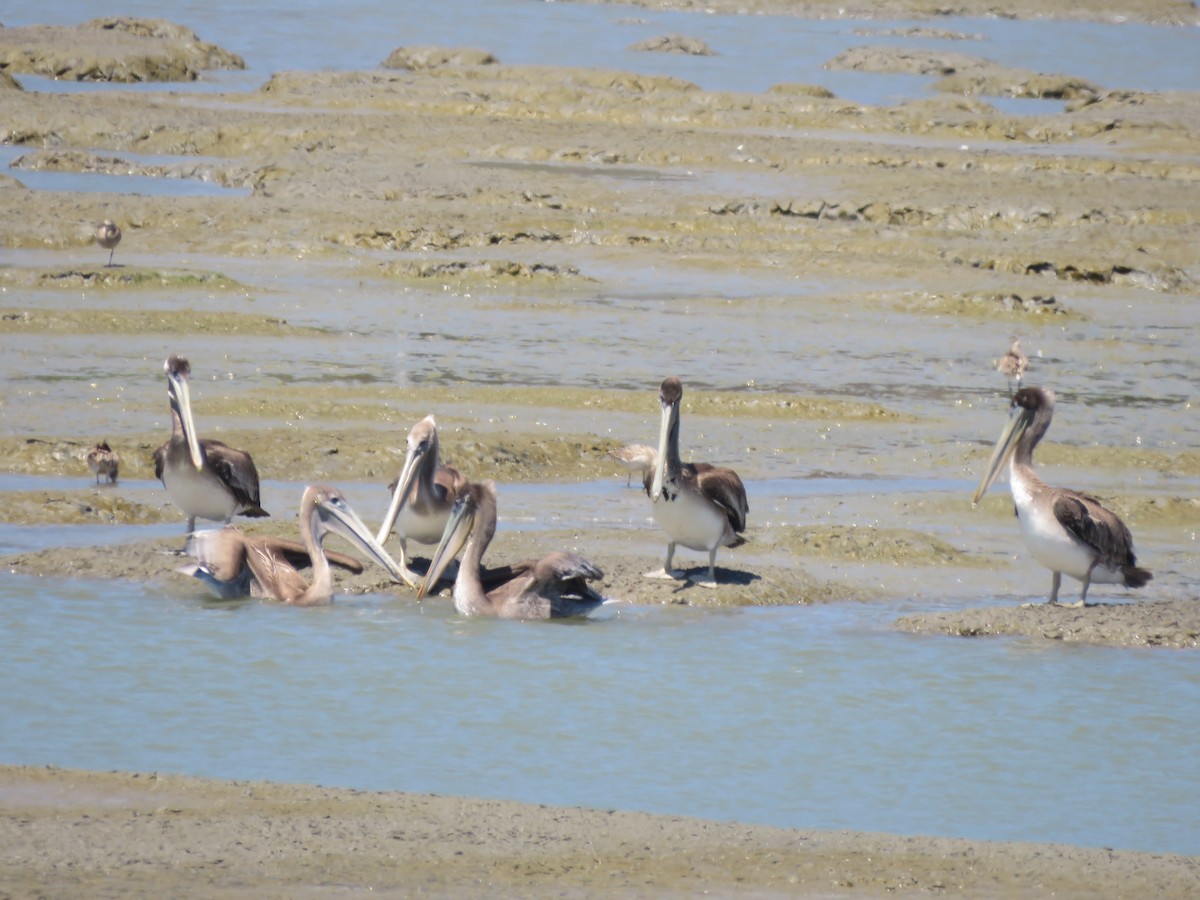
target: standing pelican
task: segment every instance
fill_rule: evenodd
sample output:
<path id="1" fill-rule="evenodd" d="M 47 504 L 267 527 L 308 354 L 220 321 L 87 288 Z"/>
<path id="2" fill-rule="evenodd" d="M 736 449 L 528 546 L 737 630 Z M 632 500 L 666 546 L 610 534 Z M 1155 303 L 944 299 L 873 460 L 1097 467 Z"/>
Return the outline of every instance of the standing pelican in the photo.
<path id="1" fill-rule="evenodd" d="M 122 236 L 121 229 L 112 221 L 107 219 L 97 227 L 95 233 L 96 242 L 104 249 L 110 249 L 110 258 L 106 267 L 111 267 L 113 263 L 113 256 L 116 246 L 120 243 Z"/>
<path id="2" fill-rule="evenodd" d="M 1012 336 L 1010 349 L 997 361 L 996 368 L 1008 381 L 1011 392 L 1014 380 L 1018 389 L 1020 389 L 1022 380 L 1029 364 L 1028 358 L 1020 346 L 1020 339 L 1016 336 Z"/>
<path id="3" fill-rule="evenodd" d="M 439 465 L 439 445 L 435 419 L 431 414 L 412 427 L 407 439 L 407 454 L 400 474 L 390 487 L 392 499 L 376 537 L 377 542 L 382 545 L 395 527 L 400 539 L 400 564 L 406 584 L 417 587 L 417 576 L 409 570 L 407 543 L 409 539 L 431 545 L 438 543 L 457 499 L 467 487 L 467 481 L 454 467 Z"/>
<path id="4" fill-rule="evenodd" d="M 112 450 L 106 441 L 100 441 L 86 454 L 86 460 L 90 471 L 95 475 L 97 485 L 100 481 L 103 476 L 108 484 L 114 484 L 118 481 L 119 459 L 118 454 Z"/>
<path id="5" fill-rule="evenodd" d="M 743 482 L 734 470 L 705 463 L 682 464 L 679 449 L 679 418 L 683 387 L 677 377 L 671 376 L 664 380 L 660 389 L 661 423 L 656 465 L 644 478 L 644 486 L 652 504 L 654 518 L 667 533 L 669 541 L 663 570 L 649 573 L 647 577 L 680 579 L 685 576 L 671 567 L 677 543 L 694 550 L 707 551 L 709 556 L 708 579 L 696 581 L 704 587 L 716 587 L 715 562 L 717 549 L 722 546 L 736 547 L 742 543 L 749 507 Z"/>
<path id="6" fill-rule="evenodd" d="M 453 588 L 454 606 L 460 614 L 468 616 L 493 616 L 510 619 L 546 619 L 586 615 L 606 600 L 586 583 L 603 578 L 603 573 L 586 559 L 569 552 L 556 552 L 540 559 L 517 563 L 509 569 L 510 577 L 486 592 L 481 577 L 482 558 L 496 531 L 497 519 L 496 491 L 494 481 L 469 484 L 457 502 L 418 594 L 419 599 L 425 596 L 457 553 L 466 545 Z"/>
<path id="7" fill-rule="evenodd" d="M 1037 477 L 1032 462 L 1033 450 L 1046 433 L 1052 418 L 1056 398 L 1052 391 L 1036 387 L 1020 389 L 1012 398 L 1009 421 L 997 442 L 986 471 L 972 499 L 977 504 L 1011 458 L 1010 485 L 1024 543 L 1036 559 L 1054 573 L 1049 603 L 1056 604 L 1063 572 L 1082 582 L 1081 597 L 1074 606 L 1085 606 L 1089 585 L 1094 582 L 1140 588 L 1152 579 L 1151 571 L 1137 567 L 1132 535 L 1118 516 L 1103 507 L 1096 498 L 1073 490 L 1048 486 Z"/>
<path id="8" fill-rule="evenodd" d="M 201 579 L 223 600 L 247 596 L 266 597 L 299 607 L 331 603 L 333 593 L 331 562 L 354 571 L 361 571 L 362 567 L 355 559 L 339 554 L 327 554 L 323 547 L 323 538 L 330 532 L 338 534 L 360 549 L 397 581 L 401 580 L 402 571 L 374 538 L 337 488 L 326 485 L 311 485 L 304 490 L 300 507 L 300 527 L 303 544 L 271 537 L 249 537 L 233 526 L 195 534 L 189 539 L 188 550 L 198 561 L 178 570 Z M 312 561 L 313 579 L 310 586 L 297 570 Z"/>
<path id="9" fill-rule="evenodd" d="M 172 500 L 188 517 L 187 532 L 194 531 L 197 518 L 229 523 L 236 514 L 252 517 L 262 517 L 270 515 L 260 507 L 259 477 L 250 454 L 213 439 L 201 439 L 197 436 L 191 411 L 188 381 L 190 366 L 186 359 L 172 353 L 164 365 L 168 380 L 168 392 L 172 418 L 172 435 L 154 452 L 155 474 L 162 482 Z"/>
<path id="10" fill-rule="evenodd" d="M 627 488 L 631 485 L 632 474 L 638 473 L 644 477 L 645 473 L 655 466 L 657 455 L 655 448 L 641 444 L 630 444 L 608 451 L 607 455 L 617 461 L 627 472 Z"/>

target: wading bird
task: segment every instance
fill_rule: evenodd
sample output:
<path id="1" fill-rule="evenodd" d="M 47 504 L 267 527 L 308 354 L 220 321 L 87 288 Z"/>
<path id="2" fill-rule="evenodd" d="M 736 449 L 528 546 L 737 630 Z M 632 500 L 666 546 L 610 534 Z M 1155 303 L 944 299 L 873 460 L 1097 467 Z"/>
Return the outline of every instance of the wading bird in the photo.
<path id="1" fill-rule="evenodd" d="M 497 496 L 494 482 L 471 483 L 456 504 L 418 594 L 421 599 L 437 581 L 449 563 L 462 548 L 463 555 L 453 587 L 455 609 L 464 616 L 493 616 L 510 619 L 543 619 L 582 616 L 604 603 L 606 599 L 590 587 L 587 581 L 603 579 L 603 573 L 589 561 L 573 553 L 557 551 L 540 559 L 521 562 L 508 567 L 502 577 L 490 572 L 489 582 L 499 584 L 486 591 L 481 575 L 482 558 L 494 536 L 497 524 Z"/>
<path id="2" fill-rule="evenodd" d="M 1131 533 L 1118 516 L 1102 506 L 1096 498 L 1073 490 L 1048 486 L 1038 478 L 1033 467 L 1032 452 L 1049 428 L 1055 405 L 1055 393 L 1035 386 L 1019 389 L 1011 401 L 1009 421 L 1000 436 L 972 501 L 977 504 L 1010 460 L 1010 485 L 1023 540 L 1035 559 L 1054 573 L 1049 603 L 1057 603 L 1063 573 L 1083 582 L 1080 598 L 1074 606 L 1085 606 L 1090 584 L 1118 584 L 1139 589 L 1152 579 L 1151 571 L 1137 567 Z"/>
<path id="3" fill-rule="evenodd" d="M 1029 360 L 1025 353 L 1021 349 L 1018 336 L 1012 336 L 1011 345 L 1006 354 L 997 361 L 996 368 L 1007 379 L 1011 393 L 1014 381 L 1018 390 L 1021 386 L 1021 382 L 1028 368 Z"/>
<path id="4" fill-rule="evenodd" d="M 258 472 L 250 455 L 214 439 L 202 439 L 197 436 L 191 410 L 188 381 L 190 366 L 186 359 L 173 354 L 165 362 L 172 422 L 172 436 L 154 451 L 155 475 L 162 481 L 173 503 L 186 514 L 188 533 L 194 531 L 197 518 L 228 523 L 238 514 L 250 517 L 262 517 L 270 515 L 261 508 Z"/>
<path id="5" fill-rule="evenodd" d="M 666 559 L 662 570 L 647 573 L 647 577 L 681 579 L 685 574 L 672 568 L 676 544 L 708 553 L 708 579 L 695 581 L 705 587 L 716 587 L 715 561 L 717 550 L 721 546 L 734 547 L 742 543 L 749 508 L 744 485 L 734 470 L 705 463 L 681 463 L 679 447 L 680 412 L 682 389 L 680 380 L 673 376 L 664 380 L 660 389 L 661 422 L 656 464 L 644 477 L 644 486 L 651 501 L 654 518 L 667 533 L 668 543 Z"/>
<path id="6" fill-rule="evenodd" d="M 377 543 L 384 544 L 394 527 L 400 539 L 400 565 L 405 574 L 404 581 L 412 587 L 417 587 L 417 576 L 410 571 L 407 543 L 410 539 L 422 544 L 435 545 L 441 539 L 454 504 L 467 486 L 467 481 L 454 467 L 439 465 L 439 442 L 434 416 L 430 415 L 416 424 L 410 431 L 407 440 L 407 454 L 400 474 L 389 488 L 392 492 L 391 502 L 376 536 Z"/>
<path id="7" fill-rule="evenodd" d="M 113 264 L 113 254 L 122 237 L 121 229 L 111 220 L 107 219 L 96 228 L 95 235 L 96 242 L 104 249 L 110 249 L 110 259 L 106 265 L 110 268 Z"/>
<path id="8" fill-rule="evenodd" d="M 632 475 L 636 473 L 643 477 L 650 470 L 655 466 L 657 455 L 655 448 L 641 444 L 630 444 L 608 451 L 607 455 L 617 461 L 627 472 L 627 487 L 631 485 Z"/>
<path id="9" fill-rule="evenodd" d="M 197 561 L 178 570 L 201 579 L 219 598 L 230 599 L 249 596 L 271 598 L 291 605 L 306 606 L 328 604 L 333 598 L 332 563 L 355 572 L 362 572 L 362 565 L 352 557 L 326 552 L 322 544 L 326 533 L 338 534 L 359 549 L 397 581 L 403 580 L 400 568 L 377 542 L 337 488 L 327 485 L 310 485 L 302 495 L 299 519 L 302 543 L 271 537 L 249 537 L 233 526 L 193 534 L 188 541 L 188 551 Z M 310 585 L 297 570 L 311 563 L 314 576 Z"/>
<path id="10" fill-rule="evenodd" d="M 100 481 L 101 477 L 105 477 L 106 483 L 114 484 L 118 481 L 119 461 L 118 453 L 112 451 L 106 440 L 96 444 L 86 455 L 86 460 L 90 471 L 95 475 L 97 485 Z"/>

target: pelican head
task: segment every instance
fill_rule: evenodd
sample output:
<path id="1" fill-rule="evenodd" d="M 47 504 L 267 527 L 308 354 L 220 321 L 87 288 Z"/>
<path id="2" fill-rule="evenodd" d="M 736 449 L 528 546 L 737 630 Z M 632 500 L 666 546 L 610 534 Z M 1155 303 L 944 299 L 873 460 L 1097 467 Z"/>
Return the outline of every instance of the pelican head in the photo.
<path id="1" fill-rule="evenodd" d="M 318 540 L 328 533 L 338 534 L 369 556 L 392 576 L 398 582 L 404 582 L 405 578 L 399 566 L 376 540 L 339 490 L 329 485 L 312 485 L 307 488 L 302 503 L 302 509 L 311 509 L 309 527 Z"/>
<path id="2" fill-rule="evenodd" d="M 410 497 L 415 483 L 423 470 L 422 462 L 428 460 L 426 468 L 431 471 L 437 465 L 438 449 L 438 439 L 435 419 L 433 415 L 429 415 L 412 427 L 408 436 L 406 456 L 401 472 L 394 485 L 392 499 L 376 538 L 381 542 L 387 538 Z"/>
<path id="3" fill-rule="evenodd" d="M 678 443 L 679 415 L 682 396 L 682 385 L 679 377 L 671 376 L 663 380 L 660 390 L 660 403 L 661 409 L 660 434 L 650 497 L 653 503 L 661 497 L 668 458 L 668 448 L 674 444 L 677 453 Z"/>
<path id="4" fill-rule="evenodd" d="M 973 497 L 973 505 L 979 501 L 998 477 L 1015 452 L 1021 438 L 1033 422 L 1036 415 L 1044 406 L 1053 409 L 1054 395 L 1052 391 L 1036 388 L 1023 388 L 1016 393 L 1011 401 L 1009 419 L 997 441 L 985 472 Z"/>
<path id="5" fill-rule="evenodd" d="M 418 590 L 417 597 L 421 600 L 437 582 L 451 561 L 460 553 L 470 537 L 477 523 L 481 500 L 490 491 L 494 498 L 494 485 L 491 481 L 480 484 L 471 484 L 456 502 L 446 525 L 442 538 L 433 555 L 426 576 Z M 480 535 L 489 541 L 492 535 Z"/>
<path id="6" fill-rule="evenodd" d="M 181 424 L 193 464 L 198 471 L 204 466 L 204 460 L 191 411 L 189 386 L 190 364 L 186 359 L 176 354 L 171 354 L 163 364 L 168 380 L 168 394 L 171 407 Z"/>

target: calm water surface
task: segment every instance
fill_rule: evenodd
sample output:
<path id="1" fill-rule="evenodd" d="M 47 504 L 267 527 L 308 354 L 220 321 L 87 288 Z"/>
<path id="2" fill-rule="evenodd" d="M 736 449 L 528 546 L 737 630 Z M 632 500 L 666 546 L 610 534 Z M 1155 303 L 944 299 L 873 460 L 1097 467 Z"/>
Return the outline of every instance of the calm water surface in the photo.
<path id="1" fill-rule="evenodd" d="M 583 624 L 520 624 L 462 620 L 444 603 L 375 596 L 340 599 L 332 608 L 298 610 L 259 603 L 216 606 L 183 589 L 167 596 L 140 587 L 6 577 L 0 581 L 0 758 L 9 761 L 435 792 L 664 812 L 780 825 L 1049 841 L 1200 853 L 1200 831 L 1193 802 L 1200 774 L 1193 749 L 1200 740 L 1200 670 L 1192 655 L 1046 646 L 1007 640 L 976 642 L 896 635 L 884 626 L 900 607 L 826 607 L 694 612 L 684 608 L 612 608 Z"/>
<path id="2" fill-rule="evenodd" d="M 1200 666 L 1192 654 L 898 635 L 887 626 L 896 616 L 931 604 L 903 598 L 872 605 L 735 610 L 607 607 L 594 622 L 557 625 L 462 621 L 442 603 L 387 596 L 344 598 L 328 609 L 295 610 L 265 604 L 213 605 L 187 582 L 168 588 L 0 576 L 0 760 L 423 791 L 665 812 L 780 825 L 1029 840 L 1199 853 Z M 978 363 L 1003 348 L 993 328 L 889 311 L 884 330 L 863 326 L 876 314 L 808 298 L 838 294 L 835 286 L 637 268 L 573 256 L 567 260 L 604 279 L 602 292 L 536 302 L 558 326 L 542 334 L 542 354 L 525 354 L 511 299 L 408 295 L 328 267 L 239 260 L 197 261 L 253 286 L 253 300 L 217 296 L 208 301 L 319 326 L 340 322 L 354 337 L 297 341 L 286 365 L 256 364 L 255 341 L 222 340 L 223 391 L 360 379 L 400 385 L 446 382 L 559 384 L 558 359 L 572 358 L 571 384 L 628 388 L 656 384 L 664 371 L 703 372 L 704 385 L 869 398 L 936 425 L 940 441 L 991 439 L 1003 420 L 994 375 Z M 214 74 L 196 89 L 255 88 L 278 69 L 372 68 L 399 44 L 480 45 L 510 63 L 584 64 L 676 75 L 710 88 L 759 91 L 781 81 L 820 82 L 847 98 L 876 103 L 926 91 L 927 80 L 823 71 L 822 63 L 851 45 L 897 41 L 852 33 L 896 24 L 676 14 L 515 0 L 336 4 L 165 2 L 128 2 L 105 13 L 169 18 L 246 57 L 250 72 Z M 1128 433 L 1171 453 L 1200 441 L 1191 401 L 1200 387 L 1193 311 L 1132 289 L 1093 303 L 1068 334 L 1045 326 L 1026 345 L 1060 379 L 1062 414 L 1076 442 L 1118 443 Z M 79 431 L 103 433 L 115 415 L 166 431 L 158 335 L 107 341 L 73 336 L 10 336 L 0 357 L 4 433 L 44 433 L 36 401 L 49 396 L 73 406 Z M 1109 87 L 1168 89 L 1200 85 L 1194 29 L 938 19 L 938 26 L 985 35 L 985 42 L 904 41 L 906 46 L 942 46 L 1036 69 L 1082 75 Z M 780 521 L 800 521 L 797 504 L 816 490 L 888 498 L 910 491 L 967 493 L 966 473 L 914 469 L 913 454 L 930 437 L 925 426 L 892 429 L 912 446 L 843 448 L 835 460 L 852 475 L 810 485 L 766 458 L 750 480 L 756 511 Z M 505 486 L 505 528 L 573 527 L 545 510 L 594 507 L 580 528 L 623 527 L 646 516 L 619 484 Z M 0 528 L 0 552 L 120 542 L 182 531 L 172 526 Z M 629 53 L 628 44 L 667 31 L 703 37 L 722 55 L 705 59 Z M 78 0 L 37 7 L 0 1 L 0 22 L 81 22 L 99 13 Z M 178 297 L 143 290 L 116 300 L 126 308 L 174 308 Z M 1139 483 L 1168 494 L 1194 494 L 1196 484 L 1147 472 Z M 292 509 L 297 485 L 266 483 L 267 504 Z M 0 491 L 84 486 L 5 476 Z M 351 502 L 377 506 L 379 485 L 350 485 Z M 43 302 L 90 308 L 96 299 L 63 291 Z M 1195 572 L 1160 574 L 1163 590 L 1183 591 Z M 646 345 L 643 335 L 670 329 L 682 338 L 677 346 Z M 56 259 L 54 254 L 0 251 L 0 263 Z M 722 333 L 730 352 L 706 350 L 712 332 Z M 137 257 L 130 265 L 178 265 L 180 261 Z M 205 389 L 193 389 L 202 421 Z"/>

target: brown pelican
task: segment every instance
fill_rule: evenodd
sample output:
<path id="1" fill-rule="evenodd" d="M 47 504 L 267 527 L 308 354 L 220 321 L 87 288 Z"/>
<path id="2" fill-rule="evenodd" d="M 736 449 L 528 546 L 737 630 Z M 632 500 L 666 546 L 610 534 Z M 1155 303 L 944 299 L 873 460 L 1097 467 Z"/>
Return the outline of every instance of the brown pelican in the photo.
<path id="1" fill-rule="evenodd" d="M 214 439 L 201 439 L 197 436 L 191 411 L 188 381 L 190 366 L 186 359 L 172 353 L 164 365 L 168 380 L 168 392 L 172 417 L 172 436 L 154 452 L 155 474 L 164 484 L 172 500 L 188 517 L 188 532 L 194 531 L 197 518 L 229 523 L 237 513 L 253 518 L 270 515 L 260 507 L 259 475 L 250 455 Z"/>
<path id="2" fill-rule="evenodd" d="M 1025 353 L 1021 349 L 1018 336 L 1012 336 L 1011 345 L 1007 353 L 997 361 L 996 368 L 1008 381 L 1010 390 L 1014 381 L 1018 390 L 1021 386 L 1021 382 L 1028 368 L 1029 360 Z"/>
<path id="3" fill-rule="evenodd" d="M 121 230 L 115 223 L 107 219 L 96 228 L 95 235 L 97 243 L 104 249 L 110 249 L 110 258 L 106 266 L 111 267 L 116 246 L 120 243 L 122 235 Z"/>
<path id="4" fill-rule="evenodd" d="M 511 619 L 546 619 L 586 615 L 606 600 L 586 583 L 603 578 L 603 573 L 586 559 L 570 552 L 555 552 L 541 559 L 521 562 L 510 567 L 501 583 L 486 592 L 481 575 L 481 560 L 496 531 L 497 519 L 496 491 L 494 481 L 469 484 L 457 502 L 417 596 L 423 598 L 455 556 L 466 544 L 453 589 L 454 606 L 460 614 L 470 616 L 492 616 Z"/>
<path id="5" fill-rule="evenodd" d="M 607 455 L 617 461 L 621 466 L 627 470 L 627 487 L 631 485 L 632 474 L 637 473 L 643 476 L 655 466 L 657 455 L 655 448 L 641 444 L 630 444 L 608 451 Z"/>
<path id="6" fill-rule="evenodd" d="M 304 490 L 300 507 L 300 527 L 303 543 L 268 537 L 249 537 L 233 526 L 193 534 L 189 539 L 188 551 L 198 561 L 178 570 L 202 579 L 222 600 L 248 596 L 266 597 L 299 607 L 331 603 L 333 593 L 331 562 L 356 572 L 362 572 L 362 565 L 351 557 L 325 552 L 322 539 L 330 532 L 340 535 L 363 552 L 399 582 L 402 571 L 374 538 L 337 488 L 326 485 L 311 485 Z M 311 562 L 313 579 L 311 586 L 297 570 Z"/>
<path id="7" fill-rule="evenodd" d="M 745 541 L 740 535 L 745 529 L 749 506 L 742 481 L 732 469 L 701 463 L 682 464 L 679 449 L 679 419 L 682 391 L 681 380 L 673 376 L 665 379 L 660 388 L 661 422 L 656 465 L 644 476 L 644 487 L 652 502 L 654 518 L 667 533 L 669 539 L 665 564 L 662 570 L 649 573 L 647 577 L 680 579 L 685 576 L 671 567 L 677 543 L 694 550 L 707 551 L 709 556 L 708 579 L 696 582 L 707 587 L 716 587 L 715 562 L 717 549 L 722 546 L 736 547 Z"/>
<path id="8" fill-rule="evenodd" d="M 118 453 L 112 451 L 106 440 L 98 443 L 87 453 L 86 460 L 90 471 L 95 475 L 97 485 L 100 481 L 100 477 L 104 477 L 107 483 L 113 484 L 118 481 L 119 459 Z"/>
<path id="9" fill-rule="evenodd" d="M 419 543 L 432 545 L 438 543 L 457 499 L 467 487 L 467 481 L 454 467 L 439 465 L 439 445 L 435 419 L 431 414 L 412 427 L 407 439 L 407 453 L 400 475 L 389 487 L 392 492 L 392 499 L 375 539 L 382 545 L 395 527 L 400 539 L 400 566 L 406 574 L 404 580 L 412 587 L 417 587 L 417 577 L 408 568 L 407 540 L 412 539 Z"/>
<path id="10" fill-rule="evenodd" d="M 972 499 L 977 504 L 1011 458 L 1010 485 L 1023 539 L 1035 558 L 1054 573 L 1049 603 L 1056 603 L 1063 573 L 1083 582 L 1080 599 L 1074 606 L 1084 606 L 1090 583 L 1117 584 L 1139 589 L 1152 579 L 1151 571 L 1137 567 L 1132 536 L 1125 524 L 1094 497 L 1072 490 L 1048 486 L 1037 477 L 1032 462 L 1033 450 L 1049 429 L 1056 397 L 1052 391 L 1032 386 L 1019 390 L 1012 398 L 1009 421 L 998 440 L 985 473 Z"/>

